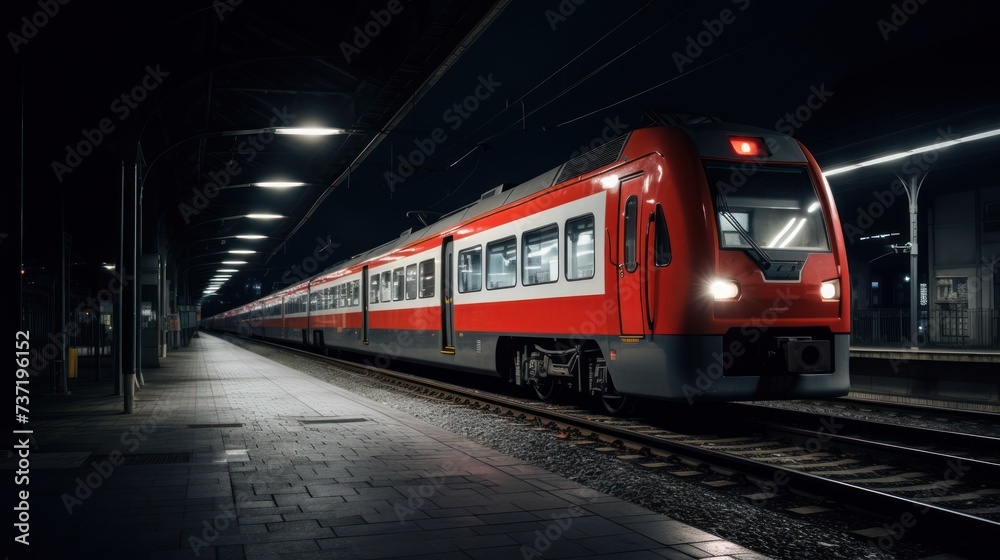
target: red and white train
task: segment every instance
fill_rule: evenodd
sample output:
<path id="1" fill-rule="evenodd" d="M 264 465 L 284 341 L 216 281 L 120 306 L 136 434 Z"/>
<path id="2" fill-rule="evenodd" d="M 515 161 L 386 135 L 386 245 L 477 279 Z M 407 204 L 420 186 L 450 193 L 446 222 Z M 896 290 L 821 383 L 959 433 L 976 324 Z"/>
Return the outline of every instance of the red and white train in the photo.
<path id="1" fill-rule="evenodd" d="M 209 328 L 330 349 L 342 349 L 507 378 L 516 384 L 532 386 L 542 399 L 566 389 L 600 397 L 609 411 L 626 411 L 635 397 L 691 402 L 838 396 L 848 392 L 849 284 L 845 246 L 832 194 L 813 156 L 797 140 L 777 132 L 718 122 L 670 123 L 633 131 L 520 185 L 503 185 L 483 194 L 481 199 L 418 231 L 406 231 L 396 240 L 348 260 L 308 280 L 204 321 Z"/>

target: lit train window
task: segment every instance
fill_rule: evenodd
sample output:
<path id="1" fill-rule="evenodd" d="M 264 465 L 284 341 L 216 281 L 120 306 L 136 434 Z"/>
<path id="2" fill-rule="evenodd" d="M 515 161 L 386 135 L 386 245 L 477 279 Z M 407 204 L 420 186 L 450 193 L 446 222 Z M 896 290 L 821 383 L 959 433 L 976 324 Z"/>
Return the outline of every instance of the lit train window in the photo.
<path id="1" fill-rule="evenodd" d="M 541 228 L 524 233 L 522 237 L 522 285 L 531 285 L 556 282 L 559 276 L 559 252 L 558 245 L 559 233 L 557 224 L 551 224 Z"/>
<path id="2" fill-rule="evenodd" d="M 429 259 L 419 263 L 419 268 L 418 273 L 420 280 L 419 297 L 422 298 L 434 297 L 434 259 Z"/>
<path id="3" fill-rule="evenodd" d="M 360 305 L 360 280 L 355 280 L 350 283 L 351 291 L 350 289 L 351 297 L 351 305 L 356 306 Z"/>
<path id="4" fill-rule="evenodd" d="M 381 273 L 381 284 L 379 301 L 384 302 L 388 302 L 392 301 L 391 271 L 386 271 Z"/>
<path id="5" fill-rule="evenodd" d="M 473 248 L 463 250 L 459 252 L 458 265 L 458 288 L 460 293 L 480 291 L 482 286 L 482 246 L 479 245 Z"/>
<path id="6" fill-rule="evenodd" d="M 657 204 L 656 208 L 655 221 L 654 254 L 654 264 L 658 267 L 666 266 L 670 264 L 672 257 L 670 242 L 666 221 L 661 205 Z"/>
<path id="7" fill-rule="evenodd" d="M 404 292 L 404 278 L 403 271 L 405 270 L 401 267 L 392 271 L 392 301 L 398 301 L 403 300 Z"/>
<path id="8" fill-rule="evenodd" d="M 567 220 L 565 227 L 566 247 L 566 276 L 568 280 L 577 280 L 593 278 L 595 271 L 595 254 L 594 221 L 593 214 Z"/>
<path id="9" fill-rule="evenodd" d="M 511 237 L 506 239 L 492 242 L 487 245 L 487 263 L 486 267 L 487 277 L 487 289 L 512 288 L 516 283 L 517 255 L 516 238 Z"/>
<path id="10" fill-rule="evenodd" d="M 412 300 L 417 298 L 418 289 L 417 264 L 410 264 L 405 269 L 405 300 Z"/>
<path id="11" fill-rule="evenodd" d="M 638 267 L 636 255 L 636 229 L 637 221 L 638 201 L 637 197 L 633 195 L 626 200 L 624 222 L 624 261 L 625 269 L 630 273 L 635 272 Z"/>
<path id="12" fill-rule="evenodd" d="M 379 274 L 375 274 L 370 277 L 369 296 L 369 303 L 379 303 Z"/>

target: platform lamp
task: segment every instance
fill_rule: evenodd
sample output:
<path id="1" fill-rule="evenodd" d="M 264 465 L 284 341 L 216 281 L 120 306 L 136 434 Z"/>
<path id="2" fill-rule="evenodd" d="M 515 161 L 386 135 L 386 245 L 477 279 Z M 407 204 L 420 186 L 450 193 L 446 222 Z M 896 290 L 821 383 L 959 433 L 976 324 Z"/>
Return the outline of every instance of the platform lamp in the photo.
<path id="1" fill-rule="evenodd" d="M 905 179 L 898 174 L 895 175 L 901 182 L 908 197 L 910 242 L 900 245 L 893 245 L 894 250 L 910 254 L 910 350 L 917 350 L 919 337 L 918 301 L 919 294 L 918 269 L 918 198 L 921 187 L 928 174 L 924 172 L 922 176 L 913 175 Z M 990 138 L 1000 135 L 1000 127 L 992 126 L 982 132 L 956 137 L 950 134 L 943 134 L 946 140 L 903 151 L 877 157 L 854 164 L 850 164 L 825 170 L 822 175 L 826 178 L 866 167 L 894 161 L 917 154 L 944 149 L 959 144 Z"/>
<path id="2" fill-rule="evenodd" d="M 183 139 L 167 147 L 146 166 L 141 145 L 141 139 L 149 119 L 148 117 L 139 134 L 136 144 L 136 157 L 132 172 L 132 188 L 126 189 L 127 168 L 123 160 L 122 165 L 122 176 L 121 195 L 122 199 L 121 218 L 120 273 L 122 278 L 127 278 L 127 272 L 133 272 L 132 278 L 138 279 L 141 254 L 142 204 L 142 190 L 147 174 L 163 156 L 187 142 L 208 138 L 272 133 L 278 135 L 323 136 L 360 133 L 352 129 L 325 127 L 266 127 L 253 129 L 218 131 L 197 134 Z M 124 412 L 128 414 L 134 413 L 134 393 L 135 385 L 142 382 L 139 313 L 141 308 L 140 291 L 133 281 L 122 288 L 121 300 L 121 320 L 122 354 L 119 369 L 122 373 L 119 386 L 119 376 L 115 376 L 115 394 L 124 394 Z"/>

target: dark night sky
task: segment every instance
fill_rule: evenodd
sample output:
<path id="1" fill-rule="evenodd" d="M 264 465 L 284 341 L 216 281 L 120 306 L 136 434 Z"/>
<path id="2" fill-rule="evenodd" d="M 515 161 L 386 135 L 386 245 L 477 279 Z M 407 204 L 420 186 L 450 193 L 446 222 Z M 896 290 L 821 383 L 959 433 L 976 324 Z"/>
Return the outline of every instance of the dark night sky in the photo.
<path id="1" fill-rule="evenodd" d="M 571 1 L 513 1 L 479 41 L 468 50 L 351 179 L 329 197 L 313 218 L 257 276 L 265 288 L 314 250 L 318 235 L 341 243 L 332 260 L 339 260 L 396 237 L 401 230 L 420 224 L 403 216 L 407 210 L 449 211 L 467 203 L 501 182 L 520 182 L 557 165 L 609 130 L 609 122 L 634 128 L 649 108 L 709 114 L 767 128 L 790 127 L 784 116 L 806 104 L 815 91 L 832 92 L 803 124 L 789 128 L 828 166 L 933 139 L 933 128 L 920 124 L 944 120 L 955 123 L 956 132 L 1000 122 L 994 16 L 983 2 L 766 2 L 759 0 L 680 2 L 587 1 L 576 7 Z M 9 37 L 6 55 L 6 183 L 21 184 L 19 159 L 12 147 L 20 144 L 21 118 L 24 126 L 25 261 L 34 265 L 51 264 L 60 200 L 64 201 L 75 254 L 83 261 L 116 260 L 120 162 L 134 160 L 135 140 L 147 117 L 170 92 L 156 93 L 129 114 L 114 100 L 160 61 L 175 74 L 164 88 L 200 74 L 199 37 L 184 36 L 185 22 L 212 8 L 212 2 L 162 3 L 101 3 L 101 7 L 78 1 L 69 3 L 14 54 Z M 390 190 L 383 177 L 397 155 L 411 151 L 440 127 L 448 137 L 413 176 Z M 74 172 L 58 182 L 50 164 L 106 117 L 116 126 Z M 494 90 L 466 117 L 458 118 L 447 110 L 474 92 L 481 79 L 492 80 Z M 21 17 L 39 11 L 37 1 L 5 5 L 4 32 L 18 31 Z M 333 13 L 296 12 L 298 2 L 286 2 L 293 19 L 314 26 Z M 843 197 L 870 195 L 871 187 L 863 185 Z M 337 50 L 342 37 L 330 35 L 328 49 Z M 18 259 L 4 238 L 4 259 Z M 141 134 L 157 135 L 155 122 Z M 902 22 L 902 7 L 915 11 Z M 693 48 L 700 37 L 707 46 Z"/>

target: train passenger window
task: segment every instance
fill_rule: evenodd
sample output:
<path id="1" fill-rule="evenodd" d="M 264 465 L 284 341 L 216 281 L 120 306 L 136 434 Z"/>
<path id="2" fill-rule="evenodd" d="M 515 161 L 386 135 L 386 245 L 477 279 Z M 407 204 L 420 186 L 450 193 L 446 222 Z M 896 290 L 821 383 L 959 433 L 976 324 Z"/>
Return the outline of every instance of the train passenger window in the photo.
<path id="1" fill-rule="evenodd" d="M 392 301 L 398 301 L 403 300 L 404 292 L 404 276 L 403 271 L 405 270 L 401 267 L 392 271 Z"/>
<path id="2" fill-rule="evenodd" d="M 593 278 L 595 274 L 595 255 L 594 216 L 590 214 L 568 220 L 565 226 L 566 248 L 566 274 L 567 280 L 577 280 Z"/>
<path id="3" fill-rule="evenodd" d="M 516 237 L 511 237 L 506 239 L 492 242 L 487 245 L 487 289 L 495 289 L 513 287 L 516 283 L 517 258 Z"/>
<path id="4" fill-rule="evenodd" d="M 310 302 L 309 306 L 311 311 L 317 311 L 320 309 L 321 301 L 321 294 L 319 290 L 310 292 Z"/>
<path id="5" fill-rule="evenodd" d="M 531 285 L 556 282 L 559 276 L 558 270 L 559 258 L 558 240 L 559 233 L 557 224 L 552 224 L 524 233 L 522 237 L 522 285 Z"/>
<path id="6" fill-rule="evenodd" d="M 346 283 L 344 283 L 337 286 L 336 291 L 336 304 L 337 308 L 344 308 L 348 307 L 349 303 L 348 296 L 348 287 Z"/>
<path id="7" fill-rule="evenodd" d="M 419 294 L 420 298 L 434 297 L 434 259 L 429 259 L 419 263 L 419 268 L 418 272 L 420 281 Z"/>
<path id="8" fill-rule="evenodd" d="M 482 287 L 482 245 L 477 245 L 476 247 L 460 251 L 458 261 L 458 289 L 460 293 L 480 291 Z"/>
<path id="9" fill-rule="evenodd" d="M 624 265 L 626 270 L 631 273 L 636 271 L 638 264 L 636 256 L 636 234 L 638 203 L 637 197 L 633 195 L 628 197 L 625 205 L 624 228 Z"/>
<path id="10" fill-rule="evenodd" d="M 417 264 L 412 264 L 405 267 L 405 300 L 412 300 L 417 298 L 418 289 Z"/>
<path id="11" fill-rule="evenodd" d="M 351 291 L 350 289 L 351 303 L 352 306 L 356 306 L 360 305 L 360 280 L 355 280 L 350 283 Z"/>
<path id="12" fill-rule="evenodd" d="M 379 274 L 373 274 L 370 279 L 369 294 L 369 304 L 379 302 Z"/>
<path id="13" fill-rule="evenodd" d="M 379 301 L 384 302 L 388 302 L 392 301 L 391 271 L 386 271 L 381 273 L 381 284 Z"/>

